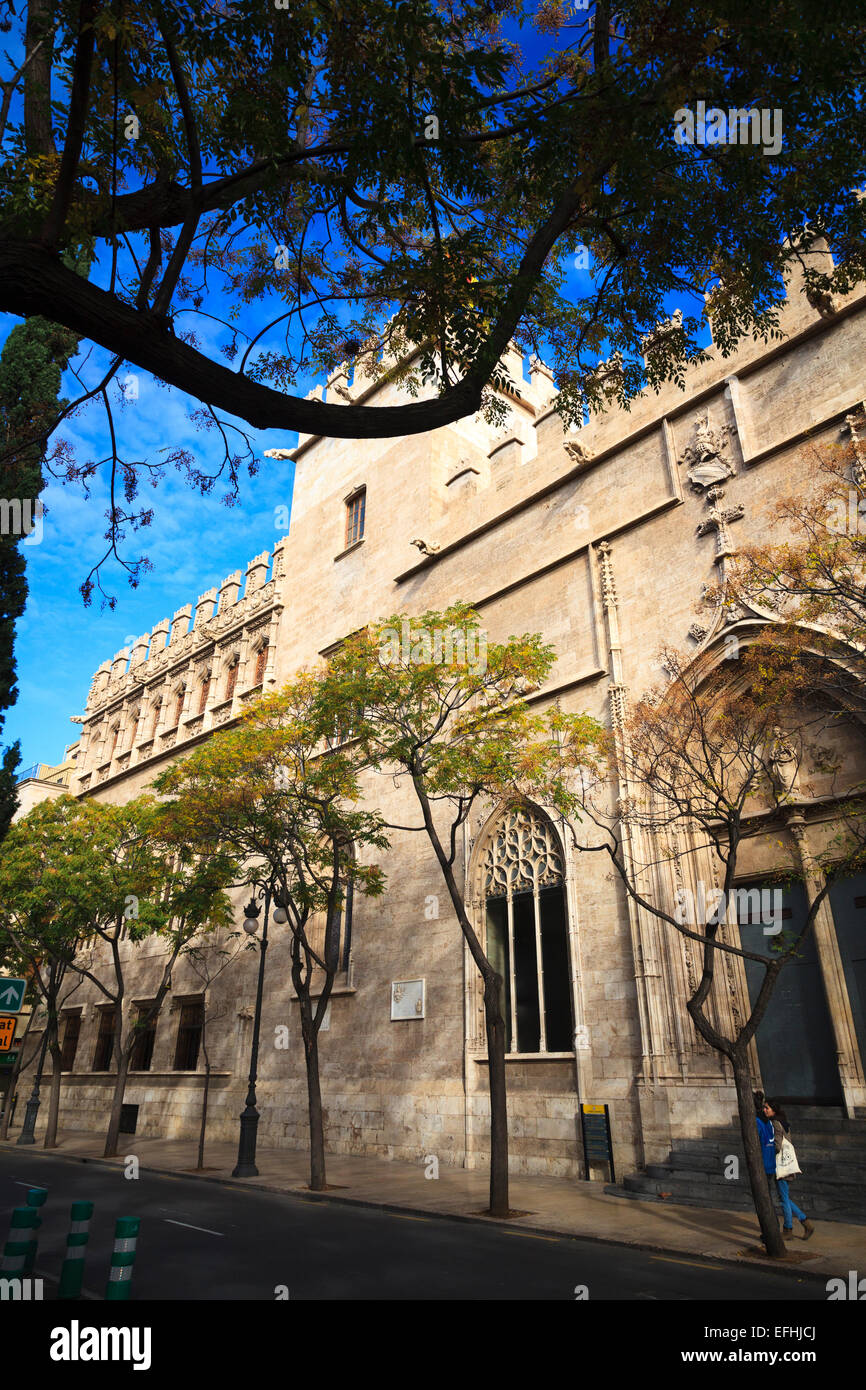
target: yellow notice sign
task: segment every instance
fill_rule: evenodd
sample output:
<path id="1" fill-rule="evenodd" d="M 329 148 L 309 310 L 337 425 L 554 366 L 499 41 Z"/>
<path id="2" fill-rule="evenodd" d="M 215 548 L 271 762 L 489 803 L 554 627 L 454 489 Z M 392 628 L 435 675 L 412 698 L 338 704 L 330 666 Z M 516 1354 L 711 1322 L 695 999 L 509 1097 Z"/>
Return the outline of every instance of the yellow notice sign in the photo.
<path id="1" fill-rule="evenodd" d="M 582 1104 L 582 1110 L 584 1114 L 604 1114 L 605 1110 L 604 1105 L 588 1104 Z"/>
<path id="2" fill-rule="evenodd" d="M 0 1053 L 7 1052 L 11 1049 L 16 1027 L 17 1020 L 15 1017 L 5 1016 L 0 1018 Z"/>

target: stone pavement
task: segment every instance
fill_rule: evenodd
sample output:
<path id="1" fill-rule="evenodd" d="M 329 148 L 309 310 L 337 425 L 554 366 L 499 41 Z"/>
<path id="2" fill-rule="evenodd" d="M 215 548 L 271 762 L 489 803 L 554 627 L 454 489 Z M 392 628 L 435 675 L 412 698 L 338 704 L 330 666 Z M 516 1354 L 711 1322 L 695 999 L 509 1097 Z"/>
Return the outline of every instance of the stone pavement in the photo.
<path id="1" fill-rule="evenodd" d="M 626 1200 L 603 1192 L 603 1183 L 513 1174 L 510 1187 L 511 1204 L 524 1215 L 512 1219 L 513 1226 L 532 1232 L 582 1237 L 682 1255 L 761 1264 L 799 1276 L 846 1277 L 851 1269 L 866 1275 L 866 1226 L 817 1221 L 815 1234 L 807 1244 L 802 1241 L 798 1224 L 789 1247 L 795 1258 L 785 1264 L 746 1251 L 758 1241 L 757 1219 L 748 1213 L 653 1202 Z M 101 1161 L 104 1134 L 66 1130 L 54 1152 L 65 1158 L 96 1160 L 120 1166 L 133 1153 L 146 1170 L 222 1183 L 233 1188 L 253 1187 L 305 1196 L 309 1199 L 359 1204 L 456 1219 L 491 1221 L 482 1214 L 488 1198 L 487 1169 L 468 1170 L 441 1166 L 438 1179 L 425 1179 L 423 1165 L 366 1156 L 327 1155 L 328 1194 L 311 1196 L 308 1187 L 308 1158 L 304 1152 L 259 1147 L 257 1157 L 258 1179 L 231 1179 L 238 1152 L 234 1143 L 211 1141 L 206 1145 L 204 1173 L 193 1172 L 198 1148 L 195 1141 L 121 1135 L 120 1157 Z M 18 1130 L 13 1124 L 10 1140 L 2 1148 L 14 1146 Z M 38 1125 L 36 1152 L 43 1153 Z"/>

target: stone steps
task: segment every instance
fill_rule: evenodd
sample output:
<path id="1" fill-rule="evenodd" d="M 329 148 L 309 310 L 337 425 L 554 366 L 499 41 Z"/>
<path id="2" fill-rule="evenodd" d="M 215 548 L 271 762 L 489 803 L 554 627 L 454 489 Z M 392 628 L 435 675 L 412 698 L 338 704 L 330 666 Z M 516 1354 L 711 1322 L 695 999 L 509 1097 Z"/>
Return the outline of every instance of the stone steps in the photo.
<path id="1" fill-rule="evenodd" d="M 697 1183 L 685 1182 L 679 1177 L 665 1181 L 637 1176 L 623 1180 L 622 1186 L 606 1185 L 604 1190 L 607 1194 L 634 1200 L 659 1202 L 662 1191 L 667 1194 L 671 1204 L 736 1211 L 755 1211 L 748 1187 L 730 1190 L 725 1194 L 714 1194 Z M 862 1202 L 858 1208 L 847 1202 L 841 1203 L 826 1195 L 798 1193 L 792 1187 L 792 1199 L 815 1220 L 837 1221 L 866 1227 L 866 1203 Z"/>
<path id="2" fill-rule="evenodd" d="M 866 1171 L 866 1158 L 853 1157 L 845 1150 L 838 1154 L 819 1156 L 795 1145 L 804 1178 L 810 1176 L 847 1181 L 857 1184 L 861 1183 Z M 739 1157 L 742 1167 L 745 1161 L 741 1146 L 734 1145 L 723 1152 L 711 1153 L 697 1149 L 672 1151 L 664 1168 L 668 1170 L 723 1173 L 726 1158 L 732 1153 Z M 656 1165 L 647 1165 L 647 1171 L 652 1172 Z"/>
<path id="3" fill-rule="evenodd" d="M 808 1107 L 791 1108 L 788 1113 L 794 1143 L 803 1174 L 792 1181 L 791 1194 L 794 1201 L 816 1219 L 834 1220 L 866 1225 L 866 1122 L 823 1111 L 807 1114 Z M 659 1200 L 662 1193 L 674 1203 L 734 1210 L 753 1210 L 739 1127 L 711 1126 L 694 1137 L 674 1139 L 666 1162 L 647 1165 L 646 1171 L 625 1176 L 619 1185 L 609 1185 L 604 1191 L 634 1200 Z M 728 1156 L 735 1155 L 740 1159 L 739 1178 L 730 1180 L 723 1175 Z"/>

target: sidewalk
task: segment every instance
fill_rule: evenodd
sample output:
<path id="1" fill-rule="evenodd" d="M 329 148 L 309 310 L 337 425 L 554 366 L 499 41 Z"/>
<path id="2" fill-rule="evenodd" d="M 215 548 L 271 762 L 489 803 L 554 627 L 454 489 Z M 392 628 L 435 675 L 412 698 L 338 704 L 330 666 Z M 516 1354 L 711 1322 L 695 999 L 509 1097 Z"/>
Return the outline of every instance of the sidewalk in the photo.
<path id="1" fill-rule="evenodd" d="M 744 1252 L 758 1243 L 757 1219 L 749 1213 L 623 1199 L 603 1193 L 604 1183 L 513 1175 L 509 1186 L 512 1207 L 526 1214 L 508 1223 L 529 1233 L 574 1236 L 656 1250 L 676 1255 L 762 1264 L 797 1277 L 846 1277 L 850 1269 L 866 1273 L 866 1227 L 835 1222 L 816 1222 L 815 1236 L 804 1244 L 798 1230 L 788 1247 L 798 1258 L 784 1264 Z M 424 1179 L 424 1165 L 364 1156 L 327 1154 L 328 1194 L 309 1194 L 306 1153 L 259 1147 L 256 1160 L 260 1176 L 255 1179 L 231 1179 L 237 1156 L 236 1145 L 217 1141 L 207 1143 L 204 1174 L 192 1173 L 198 1151 L 196 1141 L 121 1136 L 121 1157 L 103 1161 L 104 1134 L 68 1130 L 50 1155 L 121 1165 L 126 1157 L 135 1154 L 144 1170 L 227 1184 L 231 1188 L 255 1188 L 304 1196 L 309 1200 L 325 1200 L 463 1220 L 491 1221 L 481 1214 L 488 1201 L 487 1169 L 465 1170 L 441 1166 L 438 1180 Z M 34 1149 L 18 1149 L 24 1173 L 27 1153 L 44 1154 L 39 1125 Z M 15 1148 L 17 1125 L 10 1140 L 0 1144 L 0 1151 Z"/>

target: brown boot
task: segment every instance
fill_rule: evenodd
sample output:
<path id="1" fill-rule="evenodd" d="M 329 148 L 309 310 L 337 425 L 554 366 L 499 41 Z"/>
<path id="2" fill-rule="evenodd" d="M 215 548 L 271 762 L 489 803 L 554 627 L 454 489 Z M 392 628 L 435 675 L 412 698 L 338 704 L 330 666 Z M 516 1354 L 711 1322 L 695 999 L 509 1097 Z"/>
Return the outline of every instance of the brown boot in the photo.
<path id="1" fill-rule="evenodd" d="M 814 1227 L 810 1220 L 806 1219 L 801 1222 L 804 1231 L 803 1238 L 804 1240 L 808 1240 L 814 1233 Z"/>

